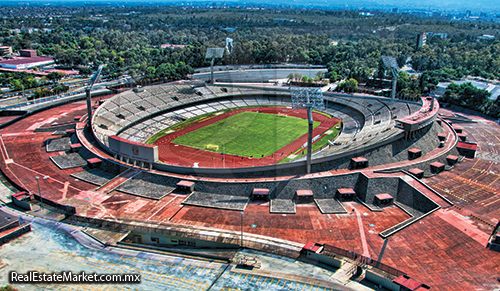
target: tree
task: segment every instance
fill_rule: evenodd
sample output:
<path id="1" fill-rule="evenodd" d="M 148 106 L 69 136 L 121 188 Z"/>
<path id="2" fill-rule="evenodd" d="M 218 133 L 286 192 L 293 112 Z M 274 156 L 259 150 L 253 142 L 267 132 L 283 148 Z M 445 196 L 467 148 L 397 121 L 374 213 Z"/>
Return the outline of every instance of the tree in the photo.
<path id="1" fill-rule="evenodd" d="M 155 77 L 156 69 L 157 68 L 151 67 L 147 67 L 146 70 L 146 77 L 152 79 Z"/>
<path id="2" fill-rule="evenodd" d="M 350 92 L 354 92 L 356 91 L 358 86 L 358 82 L 354 79 L 352 78 L 348 80 L 339 84 L 336 90 L 339 91 Z"/>
<path id="3" fill-rule="evenodd" d="M 321 80 L 319 81 L 323 80 L 324 76 L 325 78 L 325 73 L 322 71 L 318 71 L 315 76 L 316 79 L 317 77 L 317 80 Z"/>
<path id="4" fill-rule="evenodd" d="M 329 71 L 328 73 L 328 77 L 331 83 L 338 82 L 336 81 L 340 80 L 340 75 L 339 77 L 335 71 Z"/>
<path id="5" fill-rule="evenodd" d="M 52 72 L 50 73 L 46 76 L 49 80 L 56 81 L 61 79 L 66 75 L 63 73 L 56 72 Z"/>
<path id="6" fill-rule="evenodd" d="M 13 80 L 12 80 L 10 85 L 11 85 L 12 88 L 16 91 L 23 90 L 24 88 L 24 87 L 20 80 L 16 79 L 15 79 Z"/>
<path id="7" fill-rule="evenodd" d="M 491 93 L 483 89 L 478 89 L 469 82 L 458 85 L 454 83 L 452 83 L 448 86 L 442 98 L 446 102 L 447 102 L 461 106 L 484 112 L 487 111 L 488 103 L 488 99 L 491 95 Z"/>
<path id="8" fill-rule="evenodd" d="M 133 78 L 131 79 L 136 79 L 134 78 L 138 75 L 137 74 L 136 70 L 135 70 L 131 68 L 128 70 L 128 74 Z"/>
<path id="9" fill-rule="evenodd" d="M 81 75 L 88 76 L 92 74 L 92 69 L 89 67 L 81 67 L 77 68 L 79 69 L 79 74 Z"/>

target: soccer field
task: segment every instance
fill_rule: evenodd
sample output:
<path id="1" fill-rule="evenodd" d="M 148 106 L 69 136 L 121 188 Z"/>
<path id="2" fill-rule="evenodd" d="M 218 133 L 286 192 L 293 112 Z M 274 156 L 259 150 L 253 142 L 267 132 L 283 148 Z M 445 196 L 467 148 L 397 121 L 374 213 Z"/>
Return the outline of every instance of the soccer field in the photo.
<path id="1" fill-rule="evenodd" d="M 273 114 L 250 112 L 242 112 L 174 139 L 173 143 L 206 150 L 241 156 L 258 158 L 269 155 L 307 133 L 307 120 L 299 118 Z M 217 151 L 213 148 L 207 149 L 208 144 L 218 146 Z M 313 127 L 319 126 L 320 122 L 314 121 Z"/>

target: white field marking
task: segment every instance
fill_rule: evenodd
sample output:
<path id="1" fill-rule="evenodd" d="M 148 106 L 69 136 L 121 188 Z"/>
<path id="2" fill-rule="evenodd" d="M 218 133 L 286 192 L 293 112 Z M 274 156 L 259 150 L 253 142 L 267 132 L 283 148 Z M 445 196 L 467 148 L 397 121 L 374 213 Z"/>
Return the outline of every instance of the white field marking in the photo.
<path id="1" fill-rule="evenodd" d="M 2 144 L 3 149 L 4 149 L 7 159 L 10 160 L 10 158 L 6 149 L 2 136 L 0 134 L 0 140 Z"/>

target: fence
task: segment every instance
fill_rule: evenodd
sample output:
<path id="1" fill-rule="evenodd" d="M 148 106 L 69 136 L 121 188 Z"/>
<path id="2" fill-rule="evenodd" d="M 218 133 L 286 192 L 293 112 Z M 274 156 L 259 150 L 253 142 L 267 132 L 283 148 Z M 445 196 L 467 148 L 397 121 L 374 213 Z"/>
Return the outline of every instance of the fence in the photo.
<path id="1" fill-rule="evenodd" d="M 153 233 L 167 236 L 188 238 L 196 240 L 208 241 L 234 245 L 240 245 L 240 237 L 237 235 L 230 236 L 201 234 L 189 231 L 161 228 L 161 226 L 153 227 L 144 226 L 106 220 L 94 218 L 90 218 L 76 215 L 73 215 L 66 218 L 67 221 L 86 224 L 89 226 L 100 228 L 106 228 L 111 230 L 126 231 L 134 231 L 148 233 Z M 255 250 L 287 257 L 292 258 L 297 258 L 299 255 L 299 250 L 295 250 L 277 245 L 272 245 L 265 243 L 261 243 L 248 240 L 244 240 L 243 243 L 244 247 Z"/>
<path id="2" fill-rule="evenodd" d="M 16 220 L 8 224 L 3 226 L 4 227 L 0 227 L 0 232 L 6 231 L 10 229 L 16 228 L 16 227 L 20 226 L 20 221 L 18 220 Z"/>
<path id="3" fill-rule="evenodd" d="M 12 232 L 4 236 L 0 237 L 0 246 L 22 235 L 23 234 L 31 231 L 31 225 L 29 224 L 27 224 Z"/>
<path id="4" fill-rule="evenodd" d="M 57 209 L 61 210 L 64 214 L 68 215 L 72 215 L 77 212 L 76 211 L 75 207 L 66 205 L 60 204 L 48 199 L 46 199 L 34 193 L 32 194 L 35 199 L 36 200 L 40 201 L 47 205 L 49 205 Z"/>
<path id="5" fill-rule="evenodd" d="M 76 215 L 72 215 L 65 220 L 86 224 L 90 226 L 101 228 L 106 228 L 111 230 L 126 231 L 134 231 L 148 233 L 153 233 L 168 236 L 189 238 L 194 239 L 208 241 L 212 241 L 222 243 L 238 245 L 239 243 L 239 238 L 235 238 L 218 236 L 209 235 L 180 230 L 168 229 L 157 227 L 152 227 L 137 225 L 130 224 L 119 222 L 105 220 L 101 219 L 84 217 Z"/>

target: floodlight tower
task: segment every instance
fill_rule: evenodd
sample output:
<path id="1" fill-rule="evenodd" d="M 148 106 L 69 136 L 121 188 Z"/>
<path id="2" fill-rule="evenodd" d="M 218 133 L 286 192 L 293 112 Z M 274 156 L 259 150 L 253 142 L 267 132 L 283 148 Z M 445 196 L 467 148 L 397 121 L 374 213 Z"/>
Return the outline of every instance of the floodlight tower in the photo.
<path id="1" fill-rule="evenodd" d="M 382 56 L 382 60 L 384 64 L 384 65 L 387 69 L 391 69 L 392 75 L 393 75 L 392 94 L 391 98 L 395 100 L 397 81 L 397 79 L 399 76 L 398 72 L 399 68 L 396 59 L 393 57 L 386 56 Z"/>
<path id="2" fill-rule="evenodd" d="M 92 115 L 91 97 L 91 93 L 90 93 L 93 86 L 100 74 L 104 65 L 104 64 L 99 66 L 97 71 L 96 72 L 92 77 L 89 82 L 88 86 L 85 89 L 86 94 L 87 108 L 88 120 L 89 124 L 91 123 Z"/>
<path id="3" fill-rule="evenodd" d="M 323 94 L 320 88 L 290 88 L 291 93 L 292 105 L 293 109 L 307 109 L 308 121 L 308 131 L 307 154 L 307 166 L 306 170 L 309 175 L 311 171 L 312 139 L 313 123 L 312 113 L 312 109 L 320 109 L 324 108 Z"/>
<path id="4" fill-rule="evenodd" d="M 206 56 L 205 57 L 206 59 L 210 59 L 211 57 L 211 74 L 210 83 L 213 84 L 214 82 L 214 76 L 213 67 L 215 59 L 216 58 L 222 58 L 224 53 L 225 48 L 207 48 Z"/>
<path id="5" fill-rule="evenodd" d="M 232 53 L 233 51 L 233 39 L 228 37 L 226 39 L 226 49 L 228 53 Z"/>

